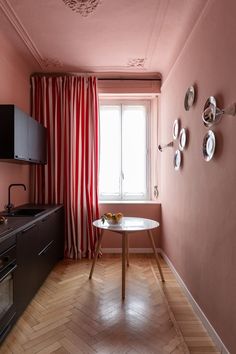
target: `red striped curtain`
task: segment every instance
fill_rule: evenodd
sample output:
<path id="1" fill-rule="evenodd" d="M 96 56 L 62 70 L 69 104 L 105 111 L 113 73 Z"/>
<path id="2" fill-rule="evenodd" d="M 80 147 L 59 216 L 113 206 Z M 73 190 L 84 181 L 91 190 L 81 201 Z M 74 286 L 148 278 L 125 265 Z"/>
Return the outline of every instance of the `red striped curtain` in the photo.
<path id="1" fill-rule="evenodd" d="M 66 231 L 65 250 L 65 257 L 79 259 L 83 257 L 92 257 L 98 232 L 92 227 L 92 221 L 99 217 L 98 204 L 98 108 L 97 82 L 95 77 L 88 78 L 75 76 L 47 77 L 40 77 L 36 76 L 31 78 L 32 92 L 32 116 L 47 128 L 48 140 L 48 165 L 37 165 L 33 167 L 33 180 L 34 202 L 38 204 L 64 204 L 65 208 Z"/>

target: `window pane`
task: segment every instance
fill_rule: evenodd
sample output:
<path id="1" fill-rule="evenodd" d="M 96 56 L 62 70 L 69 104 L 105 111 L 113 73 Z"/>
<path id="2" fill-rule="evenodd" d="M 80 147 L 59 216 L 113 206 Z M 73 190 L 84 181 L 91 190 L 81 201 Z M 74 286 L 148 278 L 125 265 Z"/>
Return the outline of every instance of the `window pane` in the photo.
<path id="1" fill-rule="evenodd" d="M 117 196 L 117 200 L 120 196 L 120 183 L 121 161 L 121 107 L 117 105 L 118 106 L 101 106 L 100 109 L 100 161 L 99 186 L 100 196 L 104 198 L 111 196 Z"/>
<path id="2" fill-rule="evenodd" d="M 146 184 L 147 186 L 146 167 L 146 155 L 147 151 L 146 140 L 146 107 L 141 105 L 139 106 L 123 106 L 122 133 L 122 169 L 124 174 L 123 185 L 123 194 L 125 198 L 134 196 L 145 197 L 147 193 Z"/>

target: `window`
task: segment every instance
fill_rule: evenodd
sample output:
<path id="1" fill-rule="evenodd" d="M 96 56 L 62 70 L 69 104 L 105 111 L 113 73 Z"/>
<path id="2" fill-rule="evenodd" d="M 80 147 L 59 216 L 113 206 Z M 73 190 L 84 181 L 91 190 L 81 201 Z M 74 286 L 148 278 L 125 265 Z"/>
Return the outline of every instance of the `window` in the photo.
<path id="1" fill-rule="evenodd" d="M 100 158 L 99 181 L 99 192 L 100 200 L 144 200 L 149 199 L 149 105 L 149 101 L 142 101 L 104 102 L 102 101 L 100 105 Z"/>

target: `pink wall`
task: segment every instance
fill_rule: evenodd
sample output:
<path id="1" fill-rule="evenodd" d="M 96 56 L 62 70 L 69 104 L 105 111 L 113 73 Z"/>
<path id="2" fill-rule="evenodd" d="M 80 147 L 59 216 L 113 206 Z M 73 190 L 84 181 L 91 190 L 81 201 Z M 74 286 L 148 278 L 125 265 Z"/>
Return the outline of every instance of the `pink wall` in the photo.
<path id="1" fill-rule="evenodd" d="M 2 34 L 0 34 L 0 46 L 1 50 L 0 59 L 0 104 L 15 104 L 20 108 L 26 112 L 29 112 L 29 104 L 30 92 L 29 79 L 31 68 L 20 59 L 20 55 L 16 51 L 11 45 L 9 40 Z M 12 200 L 15 205 L 18 205 L 29 201 L 29 167 L 30 166 L 12 163 L 0 162 L 0 210 L 2 210 L 7 202 L 7 188 L 10 183 L 25 183 L 27 188 L 26 192 L 19 188 L 16 188 L 12 193 Z"/>
<path id="2" fill-rule="evenodd" d="M 152 219 L 160 222 L 161 216 L 161 208 L 160 204 L 154 203 L 146 203 L 136 204 L 132 203 L 124 204 L 120 204 L 100 204 L 100 214 L 102 215 L 107 212 L 117 213 L 118 212 L 123 212 L 124 216 L 141 217 Z M 137 233 L 130 235 L 130 248 L 151 248 L 150 242 L 146 232 L 144 233 Z M 121 238 L 118 234 L 110 232 L 105 232 L 103 238 L 102 248 L 121 248 Z M 155 239 L 156 245 L 158 245 L 159 238 L 160 234 L 160 228 L 153 231 Z"/>
<path id="3" fill-rule="evenodd" d="M 159 154 L 159 181 L 161 196 L 163 229 L 162 246 L 189 289 L 191 293 L 231 353 L 236 353 L 236 308 L 235 304 L 236 294 L 236 278 L 235 274 L 236 264 L 236 165 L 235 161 L 236 143 L 236 117 L 224 116 L 221 122 L 212 128 L 216 135 L 217 143 L 217 151 L 213 160 L 207 163 L 202 156 L 202 144 L 203 138 L 207 131 L 201 120 L 201 114 L 206 99 L 211 95 L 217 96 L 220 107 L 225 107 L 236 100 L 236 47 L 235 43 L 236 27 L 236 2 L 232 0 L 225 1 L 219 0 L 210 0 L 206 9 L 192 33 L 176 63 L 163 85 L 160 103 L 160 112 L 159 141 L 163 143 L 172 140 L 172 126 L 175 119 L 180 117 L 182 126 L 189 129 L 189 145 L 184 154 L 183 168 L 178 172 L 174 170 L 173 165 L 174 150 L 170 149 Z M 193 82 L 197 87 L 197 102 L 187 113 L 183 104 L 186 90 Z"/>

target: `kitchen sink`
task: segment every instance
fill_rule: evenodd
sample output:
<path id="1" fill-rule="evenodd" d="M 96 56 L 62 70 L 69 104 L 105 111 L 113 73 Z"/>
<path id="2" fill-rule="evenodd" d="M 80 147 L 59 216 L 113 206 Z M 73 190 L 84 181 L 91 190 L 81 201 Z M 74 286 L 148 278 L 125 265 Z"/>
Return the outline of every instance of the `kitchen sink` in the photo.
<path id="1" fill-rule="evenodd" d="M 47 209 L 30 208 L 23 208 L 21 209 L 17 209 L 10 212 L 7 216 L 36 216 L 41 213 L 45 211 Z"/>

